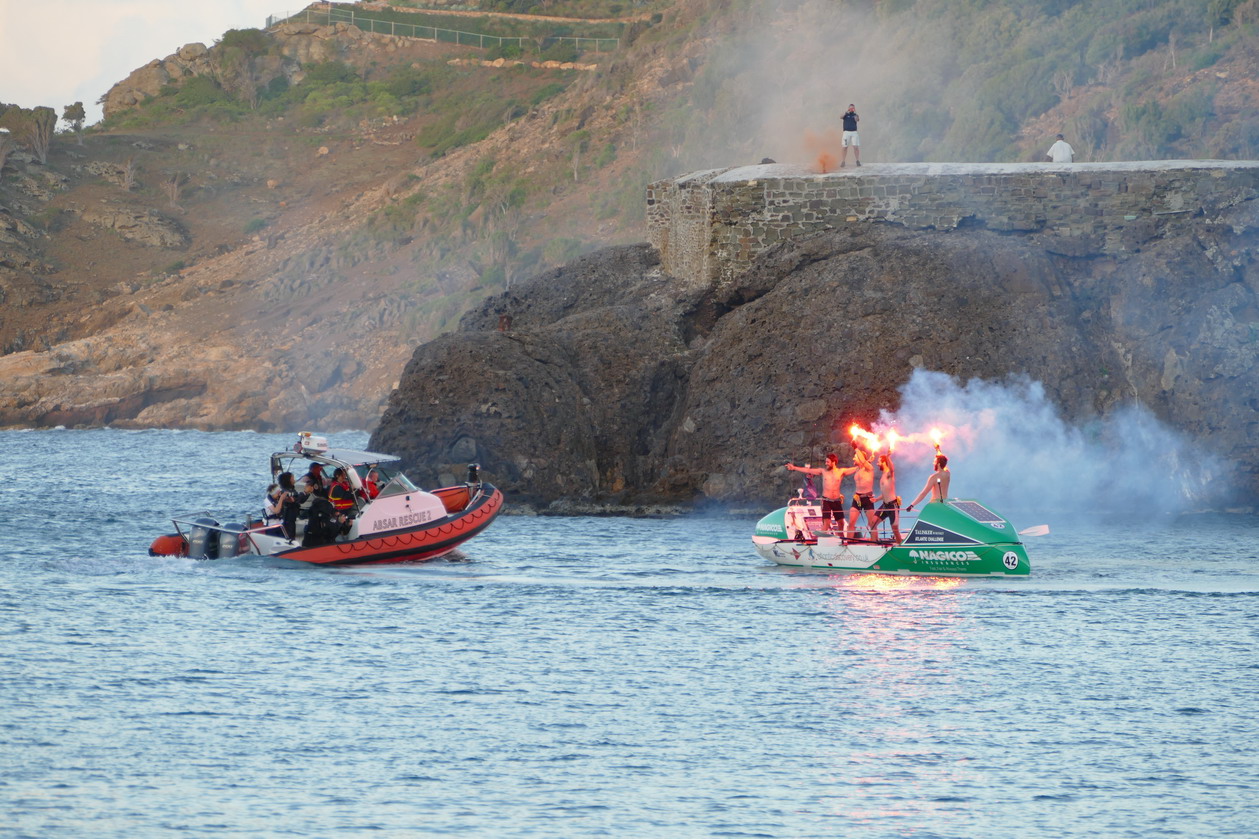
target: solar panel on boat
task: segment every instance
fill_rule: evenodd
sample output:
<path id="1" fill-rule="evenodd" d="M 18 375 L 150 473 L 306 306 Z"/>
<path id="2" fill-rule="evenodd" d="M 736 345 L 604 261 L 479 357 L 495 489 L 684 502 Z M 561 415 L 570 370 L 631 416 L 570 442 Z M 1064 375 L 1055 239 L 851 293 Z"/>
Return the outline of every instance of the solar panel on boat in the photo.
<path id="1" fill-rule="evenodd" d="M 1004 522 L 1004 519 L 1000 516 L 987 509 L 977 502 L 971 501 L 951 501 L 950 505 L 961 512 L 982 523 L 988 524 Z"/>

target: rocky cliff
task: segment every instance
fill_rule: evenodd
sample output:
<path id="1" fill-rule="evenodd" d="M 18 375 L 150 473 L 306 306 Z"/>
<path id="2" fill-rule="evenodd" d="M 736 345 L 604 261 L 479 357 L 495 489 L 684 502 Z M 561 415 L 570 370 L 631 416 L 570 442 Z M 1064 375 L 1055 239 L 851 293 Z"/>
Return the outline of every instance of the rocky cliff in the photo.
<path id="1" fill-rule="evenodd" d="M 1238 465 L 1240 491 L 1252 501 L 1259 492 L 1259 444 L 1255 444 L 1259 345 L 1259 209 L 1251 199 L 1172 228 L 1159 216 L 1131 232 L 1128 250 L 1104 255 L 1066 254 L 1052 232 L 908 229 L 889 223 L 867 223 L 803 235 L 770 248 L 735 280 L 700 287 L 664 274 L 657 251 L 646 245 L 608 250 L 536 279 L 466 315 L 458 332 L 418 347 L 370 445 L 399 453 L 422 482 L 454 479 L 473 460 L 517 502 L 543 509 L 578 510 L 661 504 L 766 504 L 780 499 L 790 480 L 780 469 L 784 458 L 816 457 L 820 448 L 844 450 L 848 422 L 871 422 L 881 409 L 898 407 L 899 389 L 917 368 L 991 380 L 1024 375 L 1040 381 L 1065 418 L 1084 421 L 1136 403 L 1195 441 L 1198 449 Z M 499 331 L 501 314 L 511 316 L 510 330 Z"/>

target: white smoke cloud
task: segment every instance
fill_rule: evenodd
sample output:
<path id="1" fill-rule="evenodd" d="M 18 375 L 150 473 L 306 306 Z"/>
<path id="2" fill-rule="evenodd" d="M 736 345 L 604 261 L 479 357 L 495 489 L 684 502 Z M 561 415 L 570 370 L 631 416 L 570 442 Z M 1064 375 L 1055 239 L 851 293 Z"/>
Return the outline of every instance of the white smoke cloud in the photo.
<path id="1" fill-rule="evenodd" d="M 1002 383 L 973 379 L 963 384 L 945 373 L 916 370 L 902 389 L 901 409 L 882 413 L 873 430 L 893 428 L 904 434 L 937 428 L 944 432 L 940 448 L 950 458 L 951 496 L 981 500 L 1003 512 L 1018 511 L 1093 516 L 1155 518 L 1224 502 L 1232 488 L 1226 464 L 1156 418 L 1138 403 L 1080 425 L 1064 420 L 1039 383 L 1023 377 Z M 930 471 L 933 452 L 930 443 L 898 444 L 898 490 L 907 503 L 916 495 Z"/>

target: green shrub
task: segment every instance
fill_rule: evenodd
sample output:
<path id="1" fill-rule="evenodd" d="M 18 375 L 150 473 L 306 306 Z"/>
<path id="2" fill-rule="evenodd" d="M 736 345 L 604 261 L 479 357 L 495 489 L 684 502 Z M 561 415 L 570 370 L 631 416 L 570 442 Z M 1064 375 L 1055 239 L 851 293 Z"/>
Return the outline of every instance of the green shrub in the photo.
<path id="1" fill-rule="evenodd" d="M 583 250 L 583 243 L 578 239 L 563 237 L 558 237 L 549 241 L 543 246 L 542 253 L 544 259 L 550 264 L 559 265 L 565 264 L 580 255 Z"/>
<path id="2" fill-rule="evenodd" d="M 219 104 L 230 101 L 232 97 L 212 78 L 208 76 L 194 76 L 178 86 L 168 85 L 162 88 L 162 94 L 173 93 L 174 102 L 179 107 L 187 109 Z"/>
<path id="3" fill-rule="evenodd" d="M 48 207 L 29 217 L 29 221 L 37 228 L 50 232 L 56 232 L 64 229 L 73 218 L 73 213 L 53 207 Z"/>
<path id="4" fill-rule="evenodd" d="M 480 273 L 480 280 L 482 285 L 490 288 L 505 286 L 506 282 L 506 278 L 504 266 L 500 265 L 492 265 Z"/>
<path id="5" fill-rule="evenodd" d="M 272 45 L 272 39 L 264 32 L 257 29 L 234 29 L 225 32 L 219 43 L 222 47 L 239 49 L 248 55 L 260 55 L 266 53 Z"/>
<path id="6" fill-rule="evenodd" d="M 570 40 L 557 41 L 544 49 L 541 55 L 541 59 L 545 61 L 574 62 L 578 60 L 580 54 L 574 42 Z"/>
<path id="7" fill-rule="evenodd" d="M 535 106 L 565 90 L 568 85 L 558 82 L 551 82 L 537 90 L 530 98 L 530 105 Z"/>
<path id="8" fill-rule="evenodd" d="M 334 60 L 308 64 L 303 67 L 305 74 L 302 85 L 326 85 L 351 82 L 358 80 L 358 76 L 352 68 L 343 62 Z"/>
<path id="9" fill-rule="evenodd" d="M 424 95 L 431 93 L 433 89 L 433 81 L 429 74 L 423 70 L 405 66 L 401 66 L 394 69 L 387 80 L 379 84 L 388 93 L 399 98 L 412 97 Z"/>
<path id="10" fill-rule="evenodd" d="M 1201 70 L 1215 65 L 1226 52 L 1228 48 L 1220 39 L 1199 49 L 1193 53 L 1188 64 L 1191 71 Z"/>
<path id="11" fill-rule="evenodd" d="M 595 168 L 602 168 L 608 166 L 616 160 L 617 154 L 617 150 L 615 144 L 609 142 L 601 149 L 594 162 Z"/>
<path id="12" fill-rule="evenodd" d="M 244 228 L 244 234 L 251 235 L 260 231 L 270 225 L 270 220 L 262 217 L 255 217 L 248 222 Z"/>

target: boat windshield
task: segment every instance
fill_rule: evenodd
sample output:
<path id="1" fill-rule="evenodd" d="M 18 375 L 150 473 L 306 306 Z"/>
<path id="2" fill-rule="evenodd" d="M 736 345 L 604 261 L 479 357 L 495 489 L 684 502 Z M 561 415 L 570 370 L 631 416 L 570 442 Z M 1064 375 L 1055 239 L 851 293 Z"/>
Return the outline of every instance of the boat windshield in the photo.
<path id="1" fill-rule="evenodd" d="M 377 497 L 380 498 L 402 494 L 411 493 L 420 491 L 405 475 L 399 472 L 394 475 L 381 489 Z"/>
<path id="2" fill-rule="evenodd" d="M 401 474 L 396 463 L 389 463 L 384 465 L 369 463 L 367 464 L 361 464 L 354 467 L 359 476 L 361 481 L 365 482 L 369 473 L 374 470 L 377 474 L 377 485 L 382 487 L 389 483 L 392 478 Z"/>

